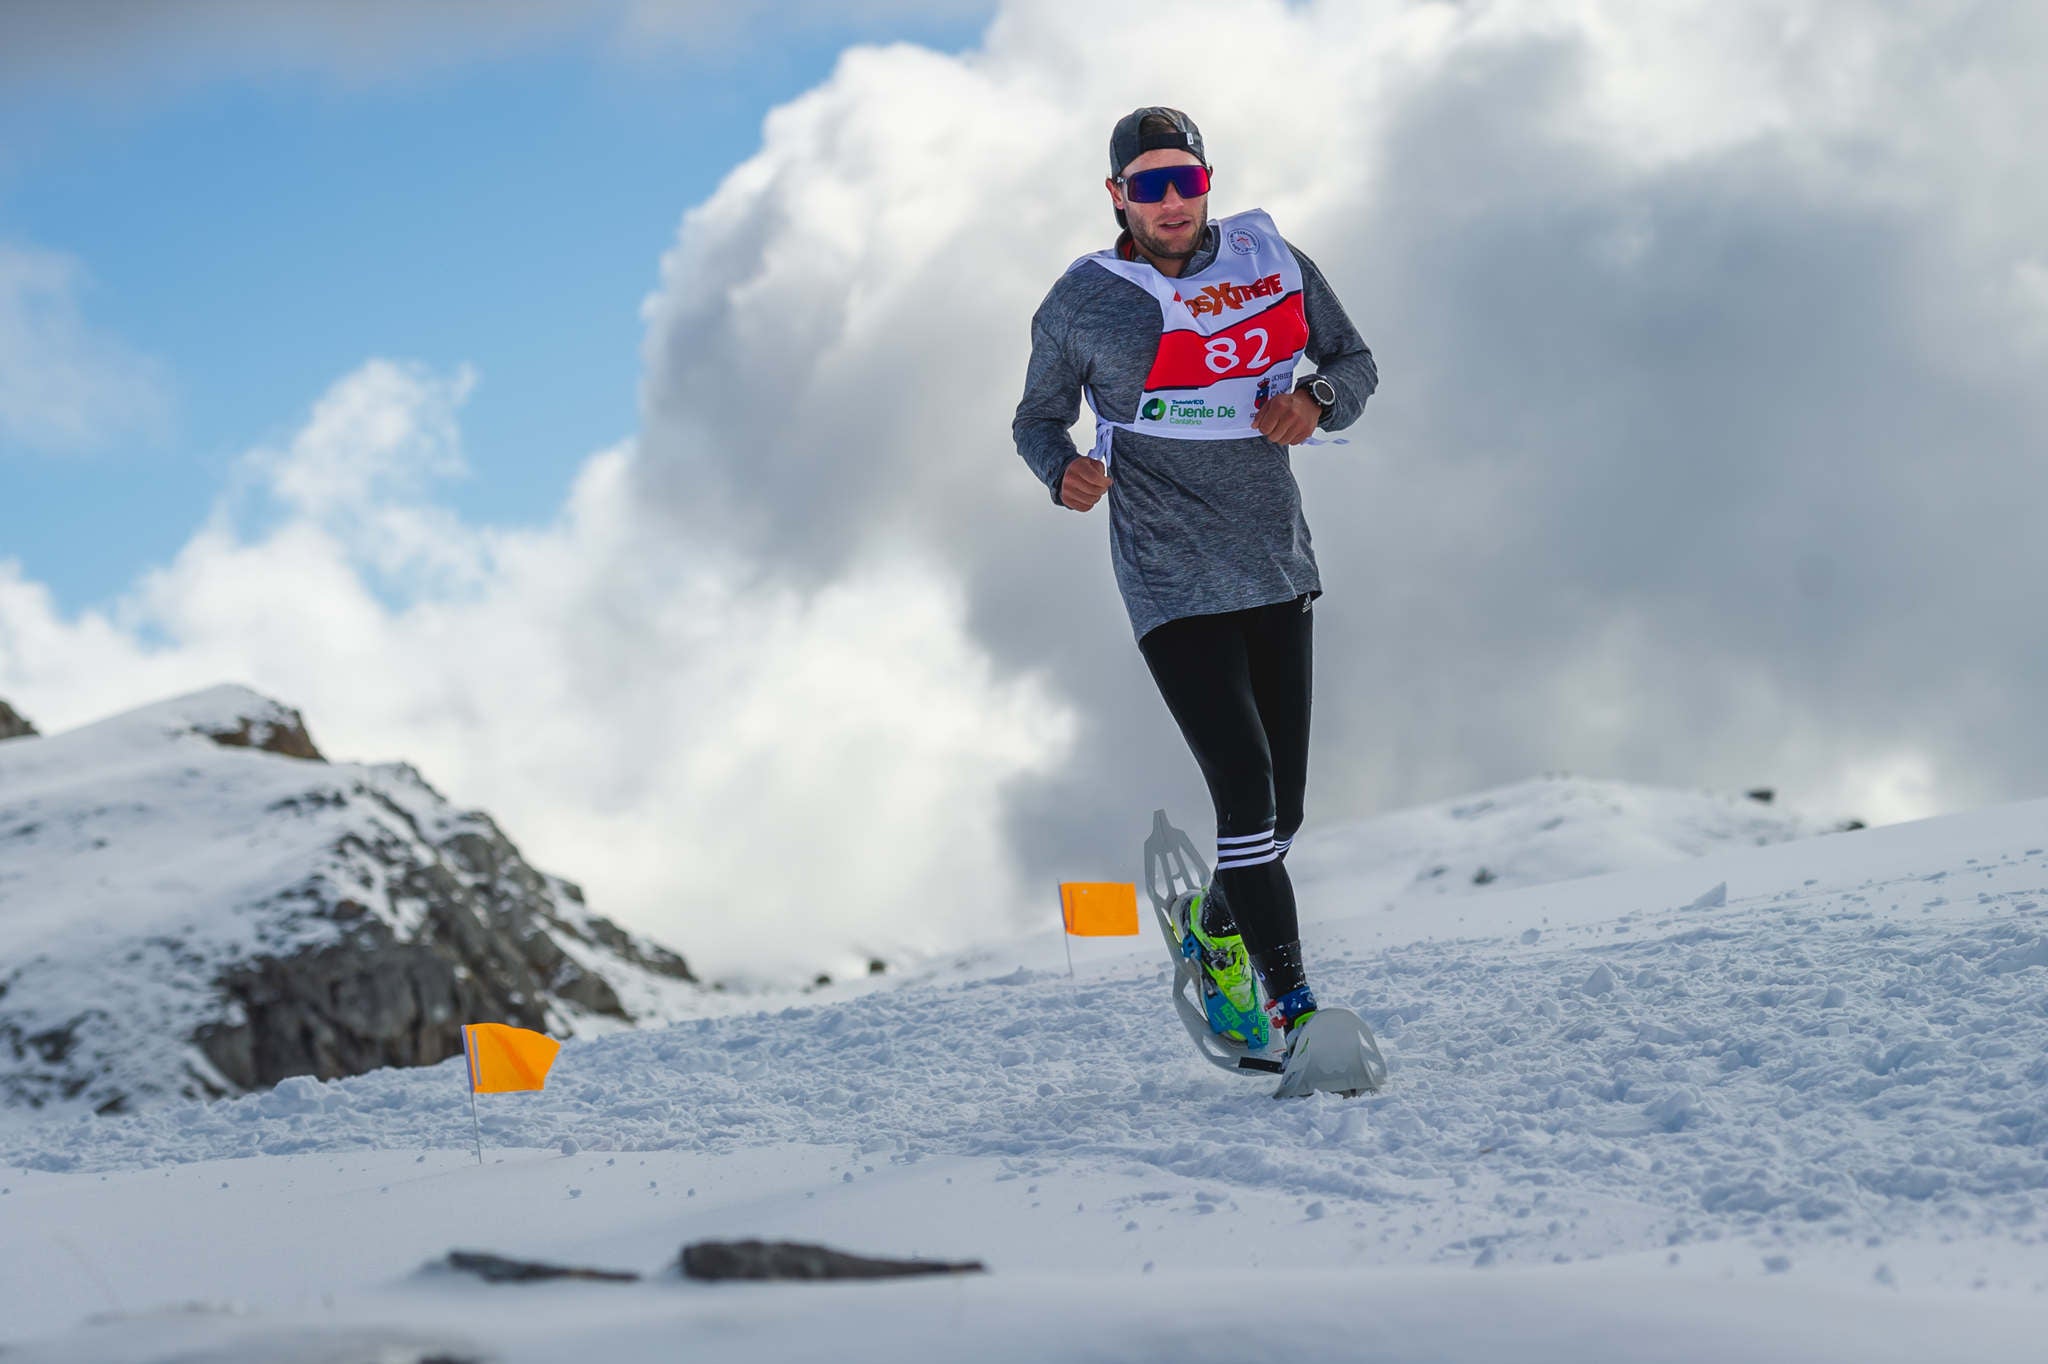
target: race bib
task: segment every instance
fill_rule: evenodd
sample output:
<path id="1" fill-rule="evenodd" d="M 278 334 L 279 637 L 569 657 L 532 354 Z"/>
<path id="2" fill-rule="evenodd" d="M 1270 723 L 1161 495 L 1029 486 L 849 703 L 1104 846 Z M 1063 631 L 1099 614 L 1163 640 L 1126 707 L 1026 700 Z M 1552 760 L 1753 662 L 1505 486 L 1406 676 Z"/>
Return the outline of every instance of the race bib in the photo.
<path id="1" fill-rule="evenodd" d="M 1161 342 L 1134 413 L 1122 418 L 1104 412 L 1092 391 L 1086 395 L 1099 423 L 1093 456 L 1107 465 L 1113 430 L 1121 429 L 1175 439 L 1206 440 L 1243 439 L 1258 435 L 1253 423 L 1266 402 L 1292 390 L 1295 367 L 1308 340 L 1300 267 L 1264 211 L 1253 209 L 1218 221 L 1220 240 L 1215 260 L 1197 275 L 1170 279 L 1144 260 L 1124 260 L 1112 249 L 1082 257 L 1070 269 L 1100 266 L 1136 284 L 1157 299 L 1161 312 Z"/>

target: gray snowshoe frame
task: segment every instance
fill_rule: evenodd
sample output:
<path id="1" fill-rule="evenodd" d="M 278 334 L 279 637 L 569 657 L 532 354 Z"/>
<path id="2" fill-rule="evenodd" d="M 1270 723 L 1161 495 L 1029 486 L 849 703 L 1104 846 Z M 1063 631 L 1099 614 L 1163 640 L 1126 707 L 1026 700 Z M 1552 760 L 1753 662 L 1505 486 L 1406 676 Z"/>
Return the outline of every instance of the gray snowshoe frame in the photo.
<path id="1" fill-rule="evenodd" d="M 1253 1052 L 1248 1046 L 1222 1038 L 1210 1029 L 1202 998 L 1201 965 L 1183 955 L 1173 921 L 1173 908 L 1179 897 L 1201 891 L 1209 884 L 1210 871 L 1188 836 L 1170 823 L 1165 809 L 1156 810 L 1152 827 L 1144 846 L 1146 888 L 1174 967 L 1173 1003 L 1179 1017 L 1201 1055 L 1217 1067 L 1237 1073 L 1278 1074 L 1284 1069 L 1280 1062 Z"/>

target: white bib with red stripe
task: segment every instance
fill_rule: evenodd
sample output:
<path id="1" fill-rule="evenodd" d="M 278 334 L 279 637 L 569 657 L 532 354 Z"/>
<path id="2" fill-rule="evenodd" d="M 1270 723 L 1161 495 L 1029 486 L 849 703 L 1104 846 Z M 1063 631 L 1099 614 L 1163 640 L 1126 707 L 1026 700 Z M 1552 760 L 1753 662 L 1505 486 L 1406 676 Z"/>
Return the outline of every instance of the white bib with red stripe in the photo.
<path id="1" fill-rule="evenodd" d="M 1112 248 L 1080 258 L 1070 270 L 1095 264 L 1138 285 L 1159 300 L 1162 316 L 1160 345 L 1133 418 L 1119 421 L 1104 413 L 1091 390 L 1087 396 L 1098 423 L 1093 457 L 1107 465 L 1114 429 L 1174 439 L 1227 440 L 1258 436 L 1253 421 L 1267 400 L 1292 390 L 1294 370 L 1308 339 L 1300 266 L 1263 210 L 1252 209 L 1217 221 L 1219 244 L 1215 260 L 1198 275 L 1170 278 L 1143 259 L 1125 260 Z"/>

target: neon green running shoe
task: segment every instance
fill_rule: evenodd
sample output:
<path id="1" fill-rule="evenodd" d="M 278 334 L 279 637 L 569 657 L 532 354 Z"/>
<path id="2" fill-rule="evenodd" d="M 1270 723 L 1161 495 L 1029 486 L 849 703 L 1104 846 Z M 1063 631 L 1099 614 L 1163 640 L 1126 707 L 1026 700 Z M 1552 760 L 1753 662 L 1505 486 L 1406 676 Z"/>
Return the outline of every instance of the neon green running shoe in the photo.
<path id="1" fill-rule="evenodd" d="M 1182 896 L 1174 905 L 1174 926 L 1183 957 L 1202 963 L 1203 1003 L 1211 1030 L 1222 1038 L 1259 1050 L 1270 1044 L 1271 1026 L 1260 1001 L 1257 981 L 1241 936 L 1220 900 L 1207 888 Z"/>

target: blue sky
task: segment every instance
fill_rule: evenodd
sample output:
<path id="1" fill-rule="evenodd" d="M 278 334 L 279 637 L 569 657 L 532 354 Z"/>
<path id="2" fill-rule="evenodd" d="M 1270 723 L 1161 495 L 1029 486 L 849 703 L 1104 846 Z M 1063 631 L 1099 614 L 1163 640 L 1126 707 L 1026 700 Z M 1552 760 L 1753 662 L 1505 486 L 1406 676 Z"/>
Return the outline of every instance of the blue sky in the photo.
<path id="1" fill-rule="evenodd" d="M 0 243 L 71 257 L 81 270 L 74 300 L 85 324 L 154 362 L 168 392 L 164 419 L 88 451 L 28 447 L 0 432 L 0 558 L 14 558 L 69 611 L 110 602 L 147 566 L 168 560 L 206 517 L 244 450 L 287 433 L 328 385 L 372 355 L 421 362 L 442 373 L 472 365 L 479 381 L 461 416 L 470 473 L 442 499 L 469 521 L 525 524 L 554 514 L 582 457 L 633 432 L 642 328 L 638 311 L 683 213 L 756 148 L 763 114 L 825 78 L 849 38 L 906 38 L 946 49 L 972 42 L 977 24 L 902 18 L 857 34 L 825 26 L 745 36 L 701 52 L 678 45 L 628 56 L 595 27 L 503 54 L 448 58 L 373 78 L 329 73 L 222 71 L 176 79 L 138 69 L 113 78 L 10 85 L 0 115 Z"/>

